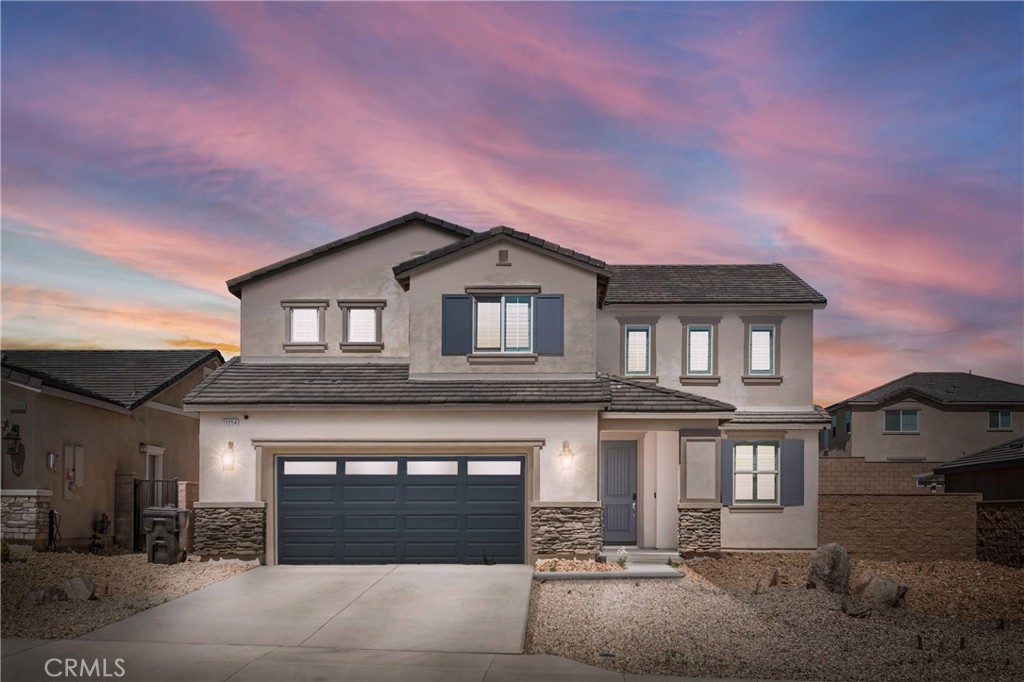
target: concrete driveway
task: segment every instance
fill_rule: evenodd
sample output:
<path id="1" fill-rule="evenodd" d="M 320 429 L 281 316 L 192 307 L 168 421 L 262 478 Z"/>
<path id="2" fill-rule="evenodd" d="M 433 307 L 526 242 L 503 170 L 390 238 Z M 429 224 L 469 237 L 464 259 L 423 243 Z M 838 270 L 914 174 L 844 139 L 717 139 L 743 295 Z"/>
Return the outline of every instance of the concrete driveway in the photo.
<path id="1" fill-rule="evenodd" d="M 386 566 L 283 566 L 259 567 L 89 633 L 82 638 L 90 640 L 273 646 L 293 646 L 400 651 L 475 653 L 523 653 L 532 568 L 524 565 L 470 566 L 412 565 Z"/>

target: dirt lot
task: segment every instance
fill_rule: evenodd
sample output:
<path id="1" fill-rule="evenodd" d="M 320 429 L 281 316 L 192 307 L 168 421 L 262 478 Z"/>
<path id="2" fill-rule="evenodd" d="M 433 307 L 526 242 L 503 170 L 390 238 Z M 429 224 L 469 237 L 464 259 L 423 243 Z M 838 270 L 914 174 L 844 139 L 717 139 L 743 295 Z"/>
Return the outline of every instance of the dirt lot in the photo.
<path id="1" fill-rule="evenodd" d="M 111 556 L 69 553 L 29 553 L 25 563 L 4 563 L 0 573 L 0 590 L 2 594 L 2 609 L 0 613 L 0 631 L 4 638 L 73 638 L 254 567 L 254 562 L 203 562 L 190 561 L 174 565 L 148 564 L 144 554 L 130 554 Z M 98 599 L 86 601 L 62 601 L 31 607 L 20 606 L 24 596 L 32 589 L 59 584 L 78 574 L 86 574 L 95 581 Z"/>
<path id="2" fill-rule="evenodd" d="M 898 681 L 937 680 L 991 682 L 1024 679 L 1024 571 L 975 562 L 927 562 L 923 563 L 853 562 L 854 585 L 868 570 L 903 580 L 910 586 L 906 610 L 874 611 L 864 618 L 847 615 L 867 608 L 860 600 L 803 588 L 809 554 L 741 554 L 685 564 L 681 580 L 556 581 L 534 584 L 527 638 L 527 652 L 555 654 L 623 672 L 740 678 Z M 778 586 L 766 587 L 777 568 Z M 998 628 L 999 618 L 1005 619 L 1006 629 Z"/>

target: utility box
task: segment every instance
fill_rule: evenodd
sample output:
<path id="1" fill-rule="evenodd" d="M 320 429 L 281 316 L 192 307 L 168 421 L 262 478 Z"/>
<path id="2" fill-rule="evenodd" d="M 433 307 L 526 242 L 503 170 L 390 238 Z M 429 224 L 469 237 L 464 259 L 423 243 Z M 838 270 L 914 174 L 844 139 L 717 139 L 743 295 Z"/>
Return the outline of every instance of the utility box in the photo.
<path id="1" fill-rule="evenodd" d="M 149 563 L 173 564 L 185 561 L 186 553 L 183 547 L 182 539 L 188 526 L 190 512 L 186 509 L 181 509 L 174 507 L 148 507 L 143 512 L 143 520 L 146 532 L 146 538 L 147 558 Z"/>

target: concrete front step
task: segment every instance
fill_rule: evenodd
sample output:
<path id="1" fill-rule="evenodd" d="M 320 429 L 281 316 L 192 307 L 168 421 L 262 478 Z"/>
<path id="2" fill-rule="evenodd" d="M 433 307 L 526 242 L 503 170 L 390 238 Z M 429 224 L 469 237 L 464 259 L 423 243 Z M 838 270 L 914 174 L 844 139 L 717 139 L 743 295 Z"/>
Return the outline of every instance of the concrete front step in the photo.
<path id="1" fill-rule="evenodd" d="M 641 549 L 627 546 L 625 549 L 628 554 L 628 563 L 633 564 L 645 563 L 648 564 L 667 564 L 668 560 L 678 561 L 682 560 L 677 551 L 669 550 Z M 617 560 L 618 556 L 619 547 L 615 546 L 603 546 L 598 556 L 604 557 L 606 561 L 613 562 Z"/>

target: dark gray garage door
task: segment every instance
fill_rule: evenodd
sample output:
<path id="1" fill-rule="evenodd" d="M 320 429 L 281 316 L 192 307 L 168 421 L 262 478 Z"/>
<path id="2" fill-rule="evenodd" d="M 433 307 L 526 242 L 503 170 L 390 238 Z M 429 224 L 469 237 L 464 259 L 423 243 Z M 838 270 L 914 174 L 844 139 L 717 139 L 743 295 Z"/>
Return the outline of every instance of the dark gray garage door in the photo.
<path id="1" fill-rule="evenodd" d="M 278 561 L 285 564 L 452 563 L 522 563 L 524 543 L 525 468 L 522 457 L 294 457 L 277 459 Z"/>

